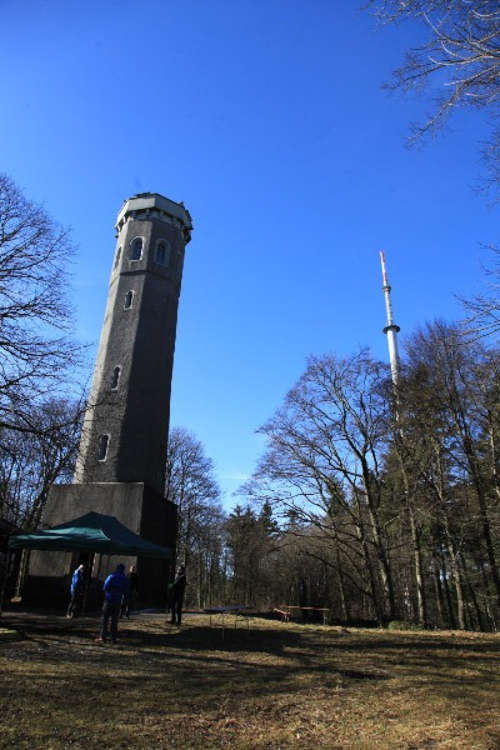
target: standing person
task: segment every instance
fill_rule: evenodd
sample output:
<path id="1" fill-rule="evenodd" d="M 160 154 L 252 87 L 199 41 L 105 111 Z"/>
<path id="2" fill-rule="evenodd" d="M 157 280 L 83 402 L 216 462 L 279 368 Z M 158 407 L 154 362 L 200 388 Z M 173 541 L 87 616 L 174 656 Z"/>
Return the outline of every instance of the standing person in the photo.
<path id="1" fill-rule="evenodd" d="M 82 607 L 83 595 L 85 586 L 84 573 L 84 565 L 80 564 L 75 570 L 72 577 L 70 588 L 71 597 L 66 616 L 68 618 L 72 618 L 78 615 Z"/>
<path id="2" fill-rule="evenodd" d="M 135 565 L 131 565 L 129 570 L 128 577 L 128 593 L 123 596 L 120 614 L 120 618 L 125 615 L 128 619 L 129 618 L 131 610 L 136 608 L 138 592 L 138 577 Z"/>
<path id="3" fill-rule="evenodd" d="M 173 581 L 172 581 L 168 583 L 167 588 L 167 609 L 166 607 L 167 614 L 173 610 L 173 589 L 174 585 Z"/>
<path id="4" fill-rule="evenodd" d="M 118 564 L 116 570 L 106 578 L 103 586 L 104 600 L 102 611 L 101 628 L 100 636 L 96 638 L 96 642 L 106 642 L 108 635 L 108 622 L 111 617 L 111 641 L 116 644 L 118 627 L 118 621 L 122 599 L 122 597 L 128 593 L 128 580 L 124 573 L 124 564 Z"/>
<path id="5" fill-rule="evenodd" d="M 171 613 L 171 624 L 175 624 L 176 618 L 177 615 L 177 624 L 181 625 L 182 609 L 183 601 L 186 584 L 185 566 L 180 566 L 172 586 L 170 603 Z"/>

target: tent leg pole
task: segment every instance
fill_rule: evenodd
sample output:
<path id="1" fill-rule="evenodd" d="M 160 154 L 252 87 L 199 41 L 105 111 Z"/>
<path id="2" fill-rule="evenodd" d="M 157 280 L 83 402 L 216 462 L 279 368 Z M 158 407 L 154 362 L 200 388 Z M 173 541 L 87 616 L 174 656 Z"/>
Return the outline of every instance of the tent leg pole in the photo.
<path id="1" fill-rule="evenodd" d="M 86 574 L 85 579 L 84 591 L 82 605 L 82 615 L 85 615 L 87 606 L 87 602 L 89 587 L 91 582 L 96 553 L 94 552 L 89 554 L 88 567 Z"/>
<path id="2" fill-rule="evenodd" d="M 24 587 L 24 583 L 29 563 L 30 555 L 30 550 L 25 548 L 22 552 L 21 560 L 15 589 L 14 598 L 21 601 L 22 596 L 22 592 Z"/>
<path id="3" fill-rule="evenodd" d="M 6 588 L 7 584 L 8 573 L 10 566 L 12 551 L 7 551 L 4 561 L 3 568 L 0 579 L 0 617 L 2 616 L 3 610 L 3 606 L 5 595 Z"/>

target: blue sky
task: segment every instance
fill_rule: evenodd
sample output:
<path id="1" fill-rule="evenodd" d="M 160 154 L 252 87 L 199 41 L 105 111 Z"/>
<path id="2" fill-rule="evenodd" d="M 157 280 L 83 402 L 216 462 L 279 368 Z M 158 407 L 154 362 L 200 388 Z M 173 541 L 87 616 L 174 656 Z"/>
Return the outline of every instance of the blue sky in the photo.
<path id="1" fill-rule="evenodd" d="M 349 0 L 224 0 L 171 2 L 166 0 L 76 3 L 71 0 L 0 0 L 3 33 L 0 51 L 3 114 L 0 120 L 0 168 L 62 224 L 70 226 L 79 250 L 73 268 L 73 289 L 78 337 L 96 346 L 102 324 L 114 244 L 114 220 L 124 198 L 148 190 L 185 202 L 194 219 L 193 239 L 187 250 L 179 313 L 172 396 L 172 423 L 192 429 L 214 461 L 228 509 L 236 500 L 230 494 L 252 470 L 263 444 L 253 431 L 270 416 L 305 367 L 307 355 L 332 352 L 343 356 L 367 344 L 379 358 L 387 358 L 378 250 L 385 249 L 396 320 L 406 334 L 428 318 L 459 318 L 462 309 L 453 294 L 472 295 L 482 287 L 481 261 L 488 257 L 479 244 L 496 241 L 497 216 L 473 189 L 482 169 L 477 143 L 487 135 L 485 124 L 477 113 L 459 113 L 448 131 L 422 149 L 408 151 L 403 143 L 411 121 L 421 118 L 427 102 L 414 96 L 389 95 L 380 88 L 401 61 L 404 50 L 419 40 L 419 28 L 408 26 L 378 28 L 374 19 Z"/>

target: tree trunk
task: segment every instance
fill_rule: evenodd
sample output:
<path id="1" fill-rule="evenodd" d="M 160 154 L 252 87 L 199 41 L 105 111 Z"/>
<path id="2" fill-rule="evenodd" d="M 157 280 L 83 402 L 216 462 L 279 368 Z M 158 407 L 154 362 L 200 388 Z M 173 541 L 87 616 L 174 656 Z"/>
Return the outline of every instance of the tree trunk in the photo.
<path id="1" fill-rule="evenodd" d="M 457 563 L 456 553 L 453 542 L 447 530 L 445 529 L 447 540 L 447 547 L 450 563 L 452 579 L 454 584 L 457 602 L 457 608 L 458 628 L 463 630 L 466 629 L 465 618 L 465 606 L 462 582 L 459 567 Z"/>
<path id="2" fill-rule="evenodd" d="M 491 464 L 491 470 L 494 488 L 498 500 L 500 500 L 500 480 L 498 468 L 498 463 L 493 415 L 488 410 L 488 433 L 490 446 Z"/>
<path id="3" fill-rule="evenodd" d="M 456 621 L 453 604 L 452 602 L 450 589 L 448 581 L 448 575 L 447 570 L 446 559 L 443 547 L 440 543 L 439 547 L 441 558 L 441 567 L 443 574 L 443 585 L 445 590 L 448 614 L 448 623 L 450 628 L 455 629 L 456 627 Z"/>
<path id="4" fill-rule="evenodd" d="M 490 605 L 490 599 L 489 580 L 485 569 L 484 562 L 482 556 L 479 559 L 479 565 L 481 572 L 482 579 L 485 599 L 485 608 L 489 623 L 490 623 L 490 629 L 494 632 L 497 630 L 496 621 Z"/>
<path id="5" fill-rule="evenodd" d="M 338 586 L 341 605 L 342 617 L 344 622 L 348 622 L 350 618 L 350 615 L 346 597 L 345 586 L 342 565 L 338 543 L 336 540 L 335 546 L 336 566 L 337 572 Z"/>
<path id="6" fill-rule="evenodd" d="M 404 487 L 404 497 L 410 523 L 410 530 L 412 545 L 414 572 L 416 585 L 417 601 L 417 620 L 419 624 L 425 627 L 428 619 L 423 570 L 422 553 L 420 541 L 420 534 L 417 526 L 407 472 L 401 454 L 398 452 Z"/>
<path id="7" fill-rule="evenodd" d="M 480 609 L 474 589 L 471 583 L 462 557 L 461 557 L 459 562 L 462 578 L 466 585 L 469 592 L 469 595 L 477 624 L 480 631 L 485 632 L 486 630 L 484 620 L 484 616 Z"/>
<path id="8" fill-rule="evenodd" d="M 428 619 L 427 614 L 427 607 L 424 582 L 423 577 L 423 571 L 422 556 L 420 544 L 420 536 L 417 529 L 412 503 L 408 500 L 407 506 L 409 514 L 411 537 L 412 541 L 413 555 L 417 597 L 417 615 L 418 623 L 425 627 Z"/>
<path id="9" fill-rule="evenodd" d="M 449 557 L 451 573 L 456 595 L 457 606 L 458 629 L 465 629 L 465 606 L 462 582 L 459 568 L 457 562 L 457 555 L 455 541 L 450 531 L 448 515 L 448 510 L 446 506 L 444 473 L 443 470 L 441 452 L 441 445 L 435 444 L 437 476 L 437 482 L 435 486 L 439 501 L 439 507 L 442 518 L 442 526 L 445 537 L 445 543 Z"/>
<path id="10" fill-rule="evenodd" d="M 369 555 L 369 551 L 364 532 L 364 526 L 361 517 L 362 510 L 358 499 L 358 510 L 360 514 L 359 523 L 356 528 L 357 533 L 361 546 L 365 569 L 368 574 L 370 585 L 371 597 L 376 616 L 378 623 L 382 625 L 384 621 L 384 608 L 379 599 L 376 582 L 376 578 L 372 563 Z"/>
<path id="11" fill-rule="evenodd" d="M 495 555 L 487 509 L 483 480 L 481 476 L 480 466 L 465 414 L 464 414 L 459 400 L 457 398 L 457 405 L 454 411 L 455 423 L 460 435 L 463 449 L 467 462 L 470 476 L 477 496 L 480 512 L 482 531 L 485 543 L 492 576 L 495 586 L 498 607 L 500 604 L 500 579 L 496 562 Z"/>
<path id="12" fill-rule="evenodd" d="M 367 499 L 368 510 L 377 556 L 378 566 L 384 592 L 385 604 L 384 608 L 390 620 L 395 619 L 395 608 L 394 593 L 391 569 L 386 549 L 382 540 L 382 534 L 380 528 L 380 524 L 376 507 L 376 502 L 373 498 L 369 484 L 368 475 L 364 476 L 364 486 Z"/>
<path id="13" fill-rule="evenodd" d="M 443 594 L 439 572 L 439 563 L 435 557 L 432 562 L 433 579 L 437 614 L 437 627 L 442 628 L 444 624 L 444 607 Z"/>

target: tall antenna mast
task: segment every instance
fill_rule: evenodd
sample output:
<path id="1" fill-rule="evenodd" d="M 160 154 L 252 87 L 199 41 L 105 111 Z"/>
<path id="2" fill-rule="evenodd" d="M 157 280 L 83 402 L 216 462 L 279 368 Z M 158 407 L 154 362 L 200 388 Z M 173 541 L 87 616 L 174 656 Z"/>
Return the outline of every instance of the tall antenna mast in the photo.
<path id="1" fill-rule="evenodd" d="M 387 335 L 392 381 L 395 386 L 398 382 L 400 365 L 397 342 L 397 334 L 400 330 L 400 327 L 394 323 L 390 296 L 391 288 L 388 282 L 386 270 L 384 251 L 380 251 L 380 256 L 382 272 L 383 285 L 382 289 L 384 293 L 387 319 L 387 325 L 383 328 L 383 332 Z"/>

